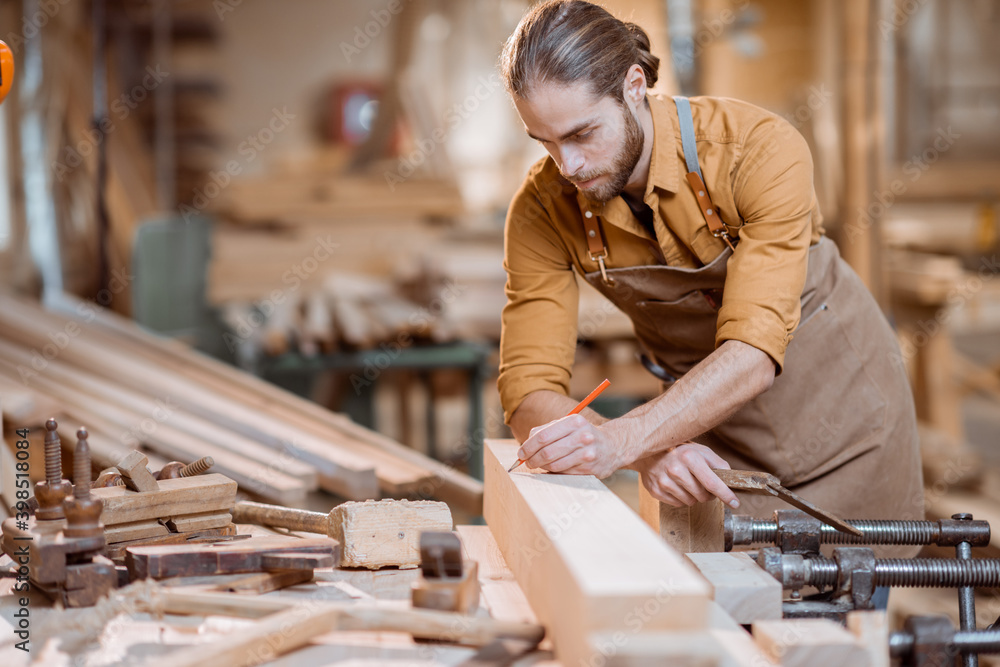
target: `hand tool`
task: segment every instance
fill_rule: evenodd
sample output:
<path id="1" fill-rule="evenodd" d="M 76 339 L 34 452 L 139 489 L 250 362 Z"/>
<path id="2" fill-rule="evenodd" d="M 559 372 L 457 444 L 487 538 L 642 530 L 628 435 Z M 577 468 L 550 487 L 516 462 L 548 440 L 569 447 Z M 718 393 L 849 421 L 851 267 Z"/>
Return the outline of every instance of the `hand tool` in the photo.
<path id="1" fill-rule="evenodd" d="M 411 585 L 411 599 L 414 607 L 433 609 L 474 615 L 479 606 L 480 588 L 478 578 L 478 565 L 475 561 L 465 562 L 462 553 L 462 543 L 454 532 L 424 531 L 420 537 L 421 570 L 422 578 Z"/>
<path id="2" fill-rule="evenodd" d="M 811 557 L 798 554 L 782 554 L 778 548 L 767 547 L 758 551 L 757 563 L 787 589 L 793 589 L 792 601 L 783 602 L 783 616 L 788 617 L 813 617 L 842 618 L 848 611 L 872 608 L 872 596 L 876 587 L 996 588 L 1000 584 L 1000 559 L 954 559 L 944 558 L 876 559 L 872 549 L 861 547 L 839 547 L 833 550 L 833 558 Z M 820 589 L 820 594 L 801 600 L 798 591 L 807 586 Z"/>
<path id="3" fill-rule="evenodd" d="M 976 520 L 945 519 L 933 521 L 849 519 L 845 521 L 861 532 L 860 536 L 845 534 L 798 510 L 776 510 L 772 521 L 745 516 L 726 514 L 724 527 L 725 551 L 731 551 L 734 546 L 751 546 L 757 544 L 768 544 L 780 547 L 783 553 L 819 554 L 821 544 L 860 545 L 932 545 L 952 547 L 966 541 L 972 546 L 987 546 L 992 535 L 988 521 Z"/>
<path id="4" fill-rule="evenodd" d="M 578 414 L 603 392 L 610 384 L 609 379 L 606 379 L 585 398 L 570 411 L 567 416 Z M 506 472 L 510 473 L 525 461 L 519 458 Z"/>
<path id="5" fill-rule="evenodd" d="M 994 654 L 1000 653 L 1000 631 L 991 629 L 970 631 L 964 630 L 956 631 L 950 619 L 944 616 L 910 616 L 905 621 L 903 630 L 891 634 L 889 638 L 889 653 L 892 658 L 898 658 L 902 667 L 911 667 L 931 665 L 954 665 L 956 653 L 962 654 L 964 661 L 983 653 Z"/>
<path id="6" fill-rule="evenodd" d="M 87 431 L 82 428 L 77 432 L 77 442 L 74 452 L 74 484 L 71 489 L 72 493 L 61 501 L 61 518 L 50 518 L 55 507 L 50 504 L 55 494 L 46 494 L 45 490 L 55 491 L 59 484 L 60 441 L 56 432 L 57 424 L 53 419 L 46 423 L 46 461 L 47 483 L 36 484 L 36 493 L 42 488 L 38 512 L 35 516 L 25 516 L 26 501 L 20 501 L 15 508 L 16 515 L 2 522 L 2 551 L 27 568 L 31 587 L 40 589 L 49 597 L 68 607 L 92 606 L 118 586 L 118 576 L 114 564 L 102 554 L 106 545 L 103 525 L 100 520 L 103 507 L 100 499 L 91 495 L 91 465 Z"/>
<path id="7" fill-rule="evenodd" d="M 768 494 L 779 498 L 793 506 L 800 509 L 842 532 L 858 536 L 862 535 L 861 531 L 847 523 L 835 515 L 820 508 L 783 487 L 779 479 L 773 475 L 764 472 L 722 469 L 712 469 L 730 489 L 746 491 L 750 493 Z"/>

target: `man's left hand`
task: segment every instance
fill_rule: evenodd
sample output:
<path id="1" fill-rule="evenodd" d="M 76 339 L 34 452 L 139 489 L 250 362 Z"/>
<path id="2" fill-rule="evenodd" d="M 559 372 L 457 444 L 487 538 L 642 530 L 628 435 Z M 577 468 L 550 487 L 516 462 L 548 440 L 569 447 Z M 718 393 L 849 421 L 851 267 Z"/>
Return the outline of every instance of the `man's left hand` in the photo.
<path id="1" fill-rule="evenodd" d="M 544 425 L 533 428 L 517 454 L 530 467 L 544 469 L 554 473 L 581 474 L 591 474 L 603 479 L 630 461 L 623 456 L 622 445 L 615 437 L 612 421 L 600 426 L 595 425 L 579 414 L 564 417 Z"/>

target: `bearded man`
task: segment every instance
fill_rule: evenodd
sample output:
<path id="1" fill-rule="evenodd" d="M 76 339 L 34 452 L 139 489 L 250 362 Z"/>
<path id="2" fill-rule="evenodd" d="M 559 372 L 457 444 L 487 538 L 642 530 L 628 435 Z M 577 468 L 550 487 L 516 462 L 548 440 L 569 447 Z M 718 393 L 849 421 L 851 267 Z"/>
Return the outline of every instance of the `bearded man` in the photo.
<path id="1" fill-rule="evenodd" d="M 545 148 L 549 156 L 532 166 L 509 208 L 505 234 L 506 304 L 504 311 L 499 386 L 506 419 L 521 444 L 519 455 L 529 465 L 558 473 L 608 475 L 623 466 L 637 470 L 648 493 L 676 507 L 719 498 L 735 509 L 741 501 L 711 470 L 730 467 L 766 471 L 809 500 L 846 518 L 923 518 L 923 492 L 913 400 L 894 335 L 876 302 L 825 234 L 813 186 L 813 166 L 807 143 L 789 123 L 773 113 L 738 100 L 707 97 L 673 99 L 646 94 L 657 81 L 658 64 L 645 31 L 581 0 L 553 0 L 530 9 L 506 43 L 501 60 L 503 80 L 528 134 Z M 663 394 L 619 418 L 607 420 L 593 410 L 566 417 L 576 402 L 567 396 L 574 356 L 578 315 L 578 278 L 586 280 L 631 318 L 647 369 L 663 381 Z M 744 509 L 763 516 L 782 503 L 746 503 Z"/>

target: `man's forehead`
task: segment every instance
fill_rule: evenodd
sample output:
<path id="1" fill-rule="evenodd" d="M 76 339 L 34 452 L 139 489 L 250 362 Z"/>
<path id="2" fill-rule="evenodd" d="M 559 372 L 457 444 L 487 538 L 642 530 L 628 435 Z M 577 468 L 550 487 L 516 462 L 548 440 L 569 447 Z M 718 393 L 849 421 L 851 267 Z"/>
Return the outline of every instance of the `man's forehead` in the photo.
<path id="1" fill-rule="evenodd" d="M 537 137 L 539 132 L 560 136 L 575 128 L 588 119 L 601 119 L 615 109 L 614 100 L 608 96 L 601 98 L 597 97 L 588 83 L 582 82 L 573 84 L 543 83 L 533 86 L 525 97 L 515 97 L 515 104 L 528 133 Z"/>

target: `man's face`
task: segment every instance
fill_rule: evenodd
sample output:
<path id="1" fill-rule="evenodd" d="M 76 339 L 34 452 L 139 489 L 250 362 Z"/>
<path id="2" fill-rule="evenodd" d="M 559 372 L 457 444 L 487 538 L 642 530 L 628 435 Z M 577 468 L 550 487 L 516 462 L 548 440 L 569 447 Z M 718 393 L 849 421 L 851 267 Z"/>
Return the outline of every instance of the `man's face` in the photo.
<path id="1" fill-rule="evenodd" d="M 630 179 L 642 152 L 644 137 L 642 128 L 631 110 L 609 96 L 597 100 L 586 81 L 569 85 L 539 84 L 532 89 L 529 98 L 515 97 L 515 105 L 529 135 L 544 146 L 566 179 L 570 181 L 592 201 L 607 202 L 620 194 Z"/>

